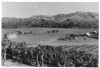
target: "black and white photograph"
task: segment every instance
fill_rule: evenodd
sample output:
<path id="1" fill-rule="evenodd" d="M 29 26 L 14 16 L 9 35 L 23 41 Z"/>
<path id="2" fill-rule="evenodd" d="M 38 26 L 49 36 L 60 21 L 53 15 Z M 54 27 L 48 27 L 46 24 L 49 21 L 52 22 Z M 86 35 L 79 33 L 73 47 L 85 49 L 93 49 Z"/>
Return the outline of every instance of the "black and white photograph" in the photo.
<path id="1" fill-rule="evenodd" d="M 2 30 L 1 37 L 1 63 L 2 67 L 99 67 L 99 2 L 2 2 L 2 12 L 1 25 L 2 23 L 1 30 Z"/>

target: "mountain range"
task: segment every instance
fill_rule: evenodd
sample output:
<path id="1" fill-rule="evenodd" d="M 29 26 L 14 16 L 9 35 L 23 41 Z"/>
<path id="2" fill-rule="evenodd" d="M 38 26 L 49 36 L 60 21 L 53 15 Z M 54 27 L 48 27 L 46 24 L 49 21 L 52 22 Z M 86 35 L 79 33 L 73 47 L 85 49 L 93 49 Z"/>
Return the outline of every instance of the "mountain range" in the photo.
<path id="1" fill-rule="evenodd" d="M 17 18 L 11 17 L 13 18 L 6 17 L 2 18 L 2 27 L 5 28 L 17 28 L 21 27 L 19 28 L 24 27 L 41 27 L 52 28 L 50 27 L 57 28 L 98 28 L 99 22 L 99 13 L 93 12 L 84 12 L 80 11 L 78 12 L 66 14 L 59 14 L 51 16 L 45 15 L 34 15 L 28 18 Z"/>

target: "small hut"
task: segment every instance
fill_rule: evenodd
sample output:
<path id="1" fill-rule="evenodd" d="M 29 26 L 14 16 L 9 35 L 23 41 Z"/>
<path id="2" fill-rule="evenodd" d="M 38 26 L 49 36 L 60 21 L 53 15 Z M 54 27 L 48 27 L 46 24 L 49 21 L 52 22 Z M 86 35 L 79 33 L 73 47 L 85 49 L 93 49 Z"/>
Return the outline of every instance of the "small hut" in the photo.
<path id="1" fill-rule="evenodd" d="M 84 34 L 87 36 L 89 36 L 92 35 L 88 32 Z"/>

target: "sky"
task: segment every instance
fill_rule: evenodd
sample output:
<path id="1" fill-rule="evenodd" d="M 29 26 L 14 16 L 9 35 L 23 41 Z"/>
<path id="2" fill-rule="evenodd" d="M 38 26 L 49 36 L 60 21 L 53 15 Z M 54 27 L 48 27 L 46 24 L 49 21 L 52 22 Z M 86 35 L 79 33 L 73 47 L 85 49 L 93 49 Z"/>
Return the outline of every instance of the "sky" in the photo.
<path id="1" fill-rule="evenodd" d="M 2 2 L 2 17 L 11 17 L 22 18 L 26 18 L 30 17 L 34 15 L 50 15 L 48 16 L 59 14 L 66 14 L 75 12 L 79 11 L 88 12 L 99 12 L 99 3 L 97 2 Z"/>

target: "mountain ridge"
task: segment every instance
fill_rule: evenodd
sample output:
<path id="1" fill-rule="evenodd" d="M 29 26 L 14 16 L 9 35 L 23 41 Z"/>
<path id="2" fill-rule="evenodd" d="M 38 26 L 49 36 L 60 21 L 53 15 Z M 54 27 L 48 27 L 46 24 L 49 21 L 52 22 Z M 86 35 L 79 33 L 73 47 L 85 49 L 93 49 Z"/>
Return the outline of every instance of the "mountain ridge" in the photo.
<path id="1" fill-rule="evenodd" d="M 6 17 L 2 18 L 2 23 L 4 28 L 4 25 L 6 27 L 8 23 L 13 24 L 12 26 L 18 26 L 19 23 L 20 27 L 23 26 L 27 27 L 27 25 L 31 25 L 31 27 L 36 27 L 34 26 L 35 24 L 37 28 L 38 26 L 39 27 L 39 24 L 41 27 L 41 24 L 43 28 L 44 26 L 45 24 L 47 28 L 47 26 L 50 27 L 49 25 L 55 24 L 59 25 L 57 24 L 60 23 L 59 26 L 61 23 L 65 23 L 62 25 L 66 24 L 66 26 L 67 24 L 66 29 L 68 25 L 70 22 L 74 22 L 73 23 L 76 28 L 75 24 L 76 22 L 78 26 L 79 23 L 84 24 L 85 23 L 90 24 L 94 27 L 94 26 L 95 24 L 95 28 L 96 27 L 98 27 L 99 17 L 98 13 L 92 12 L 85 12 L 79 11 L 81 12 L 77 12 L 66 14 L 59 14 L 51 16 L 45 15 L 34 15 L 28 18 L 16 18 L 12 17 L 10 18 Z M 37 24 L 35 23 L 38 23 L 38 25 L 37 27 Z M 93 25 L 91 24 L 94 24 L 94 25 Z M 55 26 L 56 28 L 56 25 Z M 62 27 L 63 29 L 63 26 Z"/>

